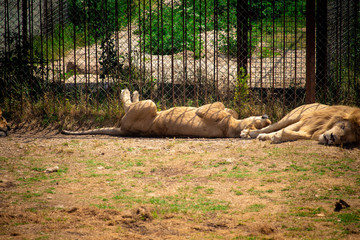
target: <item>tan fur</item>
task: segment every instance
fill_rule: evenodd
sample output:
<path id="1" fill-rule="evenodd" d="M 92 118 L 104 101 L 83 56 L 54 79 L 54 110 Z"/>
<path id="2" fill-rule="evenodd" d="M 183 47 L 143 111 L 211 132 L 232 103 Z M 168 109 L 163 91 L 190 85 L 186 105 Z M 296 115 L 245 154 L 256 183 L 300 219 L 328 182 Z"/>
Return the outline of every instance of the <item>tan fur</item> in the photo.
<path id="1" fill-rule="evenodd" d="M 10 127 L 6 120 L 2 115 L 2 111 L 0 108 L 0 137 L 4 136 L 8 136 L 8 132 L 10 129 Z"/>
<path id="2" fill-rule="evenodd" d="M 126 88 L 121 94 L 121 99 L 124 105 L 125 113 L 122 119 L 120 128 L 106 128 L 83 131 L 72 132 L 68 131 L 63 131 L 64 134 L 102 134 L 124 136 L 172 136 L 195 137 L 239 137 L 242 130 L 251 124 L 261 128 L 272 124 L 268 118 L 259 116 L 251 117 L 241 120 L 236 119 L 237 115 L 233 110 L 226 109 L 222 103 L 218 102 L 208 104 L 198 108 L 192 107 L 176 107 L 162 111 L 158 111 L 155 103 L 150 100 L 138 101 L 138 93 L 134 91 L 132 101 L 129 92 Z"/>
<path id="3" fill-rule="evenodd" d="M 270 140 L 274 143 L 277 143 L 287 141 L 293 141 L 301 139 L 308 139 L 317 140 L 323 144 L 333 144 L 337 145 L 349 143 L 360 142 L 360 110 L 359 108 L 340 105 L 336 106 L 330 106 L 316 103 L 314 104 L 304 105 L 295 109 L 278 122 L 259 130 L 246 130 L 241 133 L 242 137 L 250 136 L 251 137 L 256 137 L 261 140 Z"/>

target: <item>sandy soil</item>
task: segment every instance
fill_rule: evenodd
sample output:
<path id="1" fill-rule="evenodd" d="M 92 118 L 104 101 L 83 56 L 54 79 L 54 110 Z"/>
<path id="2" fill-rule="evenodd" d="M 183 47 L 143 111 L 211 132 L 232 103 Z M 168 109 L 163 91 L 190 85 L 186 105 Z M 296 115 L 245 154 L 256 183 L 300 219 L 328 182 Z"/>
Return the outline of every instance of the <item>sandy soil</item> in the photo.
<path id="1" fill-rule="evenodd" d="M 311 141 L 299 141 L 275 145 L 255 140 L 231 139 L 144 138 L 131 138 L 100 136 L 64 136 L 52 130 L 33 131 L 17 130 L 8 137 L 0 139 L 0 239 L 360 239 L 360 147 L 345 148 L 323 146 Z M 339 212 L 334 211 L 335 203 L 341 199 L 351 206 L 343 206 Z"/>

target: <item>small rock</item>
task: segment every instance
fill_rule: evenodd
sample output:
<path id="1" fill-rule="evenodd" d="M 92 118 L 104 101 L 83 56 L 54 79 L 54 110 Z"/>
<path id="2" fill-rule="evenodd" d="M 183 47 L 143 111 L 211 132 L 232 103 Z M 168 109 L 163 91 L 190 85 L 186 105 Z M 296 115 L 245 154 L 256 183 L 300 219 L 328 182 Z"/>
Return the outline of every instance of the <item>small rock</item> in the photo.
<path id="1" fill-rule="evenodd" d="M 99 166 L 98 168 L 97 166 L 97 169 L 102 170 L 105 168 L 103 166 Z"/>
<path id="2" fill-rule="evenodd" d="M 51 173 L 56 172 L 59 170 L 59 167 L 57 166 L 49 168 L 48 168 L 43 172 L 47 173 Z"/>
<path id="3" fill-rule="evenodd" d="M 325 217 L 325 214 L 321 213 L 317 214 L 316 215 L 316 216 L 321 217 Z"/>

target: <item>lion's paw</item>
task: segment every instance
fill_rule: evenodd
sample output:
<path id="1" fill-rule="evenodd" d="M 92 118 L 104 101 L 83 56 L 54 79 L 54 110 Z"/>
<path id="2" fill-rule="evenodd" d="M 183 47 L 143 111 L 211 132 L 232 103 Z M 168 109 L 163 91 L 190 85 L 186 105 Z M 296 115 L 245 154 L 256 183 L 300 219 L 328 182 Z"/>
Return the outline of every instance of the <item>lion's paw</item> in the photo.
<path id="1" fill-rule="evenodd" d="M 124 103 L 130 100 L 130 92 L 127 88 L 122 90 L 121 91 L 120 98 L 123 103 Z"/>
<path id="2" fill-rule="evenodd" d="M 242 138 L 248 138 L 250 130 L 248 129 L 244 129 L 246 130 L 241 131 L 240 136 Z"/>
<path id="3" fill-rule="evenodd" d="M 138 102 L 139 102 L 139 95 L 138 91 L 134 91 L 132 97 L 132 101 L 133 103 Z"/>
<path id="4" fill-rule="evenodd" d="M 270 134 L 259 134 L 257 137 L 258 140 L 262 141 L 271 140 L 271 139 L 269 135 Z"/>
<path id="5" fill-rule="evenodd" d="M 282 142 L 281 138 L 281 134 L 278 133 L 271 136 L 271 142 L 275 144 L 281 143 Z"/>

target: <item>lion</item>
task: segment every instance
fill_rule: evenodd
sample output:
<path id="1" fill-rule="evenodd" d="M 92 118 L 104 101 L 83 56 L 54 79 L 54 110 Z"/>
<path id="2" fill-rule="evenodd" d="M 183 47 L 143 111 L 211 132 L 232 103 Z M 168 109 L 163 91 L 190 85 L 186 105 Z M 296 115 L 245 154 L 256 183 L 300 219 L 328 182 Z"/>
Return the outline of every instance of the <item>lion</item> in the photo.
<path id="1" fill-rule="evenodd" d="M 230 109 L 225 108 L 224 104 L 220 102 L 205 105 L 198 108 L 194 107 L 174 107 L 170 109 L 162 111 L 157 111 L 157 106 L 153 101 L 149 100 L 139 101 L 139 94 L 136 90 L 131 97 L 129 89 L 123 89 L 120 96 L 124 109 L 125 113 L 121 120 L 121 128 L 103 128 L 84 131 L 62 131 L 63 134 L 82 135 L 87 135 L 98 134 L 120 136 L 134 136 L 157 137 L 193 137 L 216 138 L 229 138 L 240 137 L 241 131 L 250 125 L 256 129 L 260 129 L 272 124 L 267 115 L 250 117 L 240 120 L 237 119 L 237 113 Z"/>
<path id="2" fill-rule="evenodd" d="M 293 110 L 279 121 L 262 129 L 256 130 L 249 128 L 242 131 L 241 137 L 247 137 L 256 138 L 260 140 L 269 140 L 273 143 L 278 143 L 288 141 L 294 141 L 302 139 L 317 140 L 320 144 L 331 145 L 340 145 L 360 142 L 360 109 L 356 107 L 352 107 L 340 105 L 332 106 L 316 103 L 301 106 Z"/>
<path id="3" fill-rule="evenodd" d="M 2 115 L 2 111 L 0 108 L 0 137 L 8 136 L 8 131 L 10 131 L 10 127 L 6 120 Z"/>

